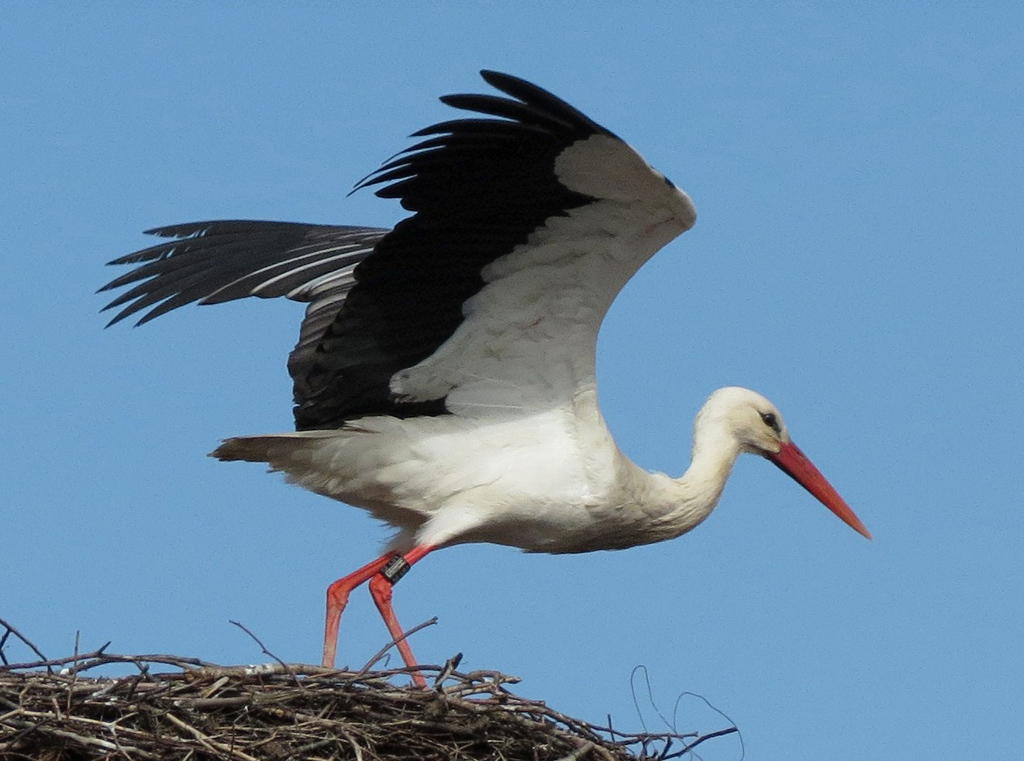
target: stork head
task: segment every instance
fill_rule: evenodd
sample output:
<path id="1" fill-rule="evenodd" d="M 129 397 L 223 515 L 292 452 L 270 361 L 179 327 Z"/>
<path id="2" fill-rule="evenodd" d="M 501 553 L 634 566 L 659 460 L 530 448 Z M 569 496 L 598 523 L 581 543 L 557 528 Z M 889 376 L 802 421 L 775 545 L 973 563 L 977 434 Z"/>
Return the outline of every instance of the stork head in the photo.
<path id="1" fill-rule="evenodd" d="M 698 426 L 702 425 L 702 418 L 713 419 L 727 431 L 739 445 L 740 450 L 765 457 L 794 479 L 849 526 L 867 538 L 871 538 L 869 531 L 833 487 L 793 442 L 781 414 L 774 404 L 756 392 L 741 387 L 727 387 L 718 390 L 710 397 L 698 417 Z"/>

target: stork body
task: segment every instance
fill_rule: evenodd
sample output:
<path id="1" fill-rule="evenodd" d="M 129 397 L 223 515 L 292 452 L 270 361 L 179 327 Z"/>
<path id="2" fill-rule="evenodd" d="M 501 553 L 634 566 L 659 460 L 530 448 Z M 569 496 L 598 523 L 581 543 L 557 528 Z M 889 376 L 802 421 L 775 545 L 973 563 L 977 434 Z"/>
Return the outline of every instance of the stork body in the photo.
<path id="1" fill-rule="evenodd" d="M 309 490 L 365 509 L 401 531 L 391 541 L 391 549 L 402 553 L 419 544 L 434 546 L 473 542 L 486 542 L 517 547 L 531 552 L 568 553 L 627 547 L 677 536 L 700 521 L 714 505 L 713 491 L 693 493 L 666 476 L 643 472 L 618 451 L 599 416 L 593 394 L 586 394 L 570 408 L 540 411 L 523 418 L 468 419 L 455 416 L 411 419 L 377 418 L 364 419 L 357 429 L 229 439 L 214 454 L 222 459 L 266 462 Z M 724 453 L 720 474 L 728 474 L 730 456 Z"/>
<path id="2" fill-rule="evenodd" d="M 412 564 L 439 547 L 474 541 L 510 545 L 532 552 L 567 553 L 626 548 L 676 537 L 700 523 L 714 508 L 738 454 L 751 451 L 773 460 L 858 532 L 868 531 L 791 440 L 777 408 L 757 393 L 732 386 L 713 393 L 696 417 L 692 464 L 680 479 L 641 470 L 618 450 L 599 410 L 595 374 L 595 346 L 600 323 L 620 289 L 646 260 L 696 221 L 692 201 L 619 138 L 543 89 L 507 75 L 484 71 L 485 80 L 513 98 L 466 94 L 441 99 L 451 105 L 499 118 L 451 120 L 415 134 L 426 137 L 356 186 L 387 183 L 378 195 L 398 198 L 414 214 L 392 230 L 248 221 L 193 223 L 150 231 L 175 239 L 114 261 L 141 265 L 105 287 L 134 286 L 109 305 L 126 305 L 112 322 L 151 306 L 142 322 L 190 301 L 212 303 L 248 296 L 284 296 L 310 304 L 288 367 L 295 384 L 296 432 L 227 439 L 213 454 L 221 459 L 264 462 L 305 488 L 366 510 L 399 530 L 382 556 L 330 586 L 323 663 L 333 665 L 338 622 L 351 589 L 366 581 L 393 636 L 402 636 L 391 606 L 391 586 Z M 416 664 L 406 642 L 399 646 L 408 665 Z"/>

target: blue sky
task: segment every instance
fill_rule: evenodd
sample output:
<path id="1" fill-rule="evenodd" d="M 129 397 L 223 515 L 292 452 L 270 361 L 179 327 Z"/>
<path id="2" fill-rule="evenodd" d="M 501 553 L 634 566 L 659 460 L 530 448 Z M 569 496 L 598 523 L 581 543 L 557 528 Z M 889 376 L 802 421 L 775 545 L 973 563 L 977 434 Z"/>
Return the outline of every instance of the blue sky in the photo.
<path id="1" fill-rule="evenodd" d="M 451 115 L 436 95 L 484 90 L 479 68 L 506 70 L 550 88 L 623 137 L 694 197 L 698 226 L 662 251 L 627 287 L 605 323 L 599 353 L 602 408 L 622 448 L 642 466 L 678 475 L 687 465 L 692 415 L 714 387 L 737 384 L 760 390 L 780 406 L 795 437 L 875 534 L 867 543 L 766 462 L 744 457 L 713 516 L 691 534 L 668 543 L 616 553 L 547 558 L 484 545 L 451 549 L 428 558 L 396 588 L 396 608 L 407 627 L 436 615 L 441 623 L 414 636 L 413 647 L 426 664 L 463 651 L 467 668 L 493 668 L 524 677 L 520 691 L 580 717 L 639 729 L 628 682 L 635 665 L 649 668 L 656 702 L 666 712 L 684 690 L 702 694 L 741 726 L 749 759 L 1018 758 L 1024 755 L 1024 620 L 1021 501 L 1024 352 L 1024 12 L 1018 4 L 661 4 L 435 3 L 324 4 L 5 4 L 1 12 L 0 253 L 0 411 L 0 612 L 52 656 L 111 641 L 118 652 L 171 652 L 223 662 L 260 662 L 260 651 L 229 619 L 241 620 L 286 661 L 318 659 L 325 585 L 374 556 L 387 532 L 358 511 L 305 493 L 252 465 L 218 463 L 204 456 L 222 437 L 290 429 L 290 387 L 284 365 L 302 313 L 298 304 L 256 301 L 182 310 L 139 329 L 104 329 L 96 288 L 115 274 L 102 263 L 148 244 L 141 230 L 164 223 L 236 217 L 390 226 L 402 209 L 350 186 L 407 143 L 408 133 Z M 339 660 L 359 668 L 387 639 L 366 594 L 358 594 L 343 621 Z M 693 700 L 682 700 L 678 729 L 717 730 L 724 722 Z M 704 759 L 738 759 L 739 747 L 730 737 L 701 747 Z"/>

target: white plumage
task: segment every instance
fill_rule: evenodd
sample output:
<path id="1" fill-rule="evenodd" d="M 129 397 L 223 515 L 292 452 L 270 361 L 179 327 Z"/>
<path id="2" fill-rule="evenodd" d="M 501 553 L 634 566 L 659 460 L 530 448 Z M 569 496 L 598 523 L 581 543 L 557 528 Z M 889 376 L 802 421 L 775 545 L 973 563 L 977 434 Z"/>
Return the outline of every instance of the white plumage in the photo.
<path id="1" fill-rule="evenodd" d="M 185 224 L 151 231 L 176 239 L 114 261 L 141 265 L 106 288 L 137 284 L 109 305 L 126 305 L 113 321 L 151 306 L 143 321 L 190 301 L 217 302 L 245 296 L 286 297 L 309 303 L 299 342 L 288 361 L 296 396 L 296 432 L 227 439 L 213 454 L 221 459 L 264 462 L 305 488 L 369 511 L 399 530 L 382 557 L 330 586 L 323 662 L 333 664 L 338 621 L 351 589 L 366 581 L 394 637 L 402 636 L 391 606 L 391 587 L 411 565 L 436 548 L 467 542 L 490 542 L 549 554 L 617 549 L 678 537 L 705 519 L 717 503 L 737 455 L 747 451 L 770 458 L 858 532 L 869 533 L 831 486 L 792 443 L 779 411 L 754 391 L 732 387 L 712 393 L 696 418 L 692 464 L 680 479 L 644 472 L 618 451 L 599 410 L 595 376 L 595 346 L 600 323 L 622 286 L 653 254 L 696 222 L 692 201 L 619 138 L 543 89 L 507 75 L 484 71 L 485 80 L 513 98 L 479 95 L 446 96 L 445 103 L 498 118 L 454 120 L 417 132 L 425 138 L 358 185 L 389 183 L 377 194 L 400 199 L 414 214 L 393 230 L 244 221 Z M 416 666 L 407 642 L 398 645 L 409 667 Z"/>

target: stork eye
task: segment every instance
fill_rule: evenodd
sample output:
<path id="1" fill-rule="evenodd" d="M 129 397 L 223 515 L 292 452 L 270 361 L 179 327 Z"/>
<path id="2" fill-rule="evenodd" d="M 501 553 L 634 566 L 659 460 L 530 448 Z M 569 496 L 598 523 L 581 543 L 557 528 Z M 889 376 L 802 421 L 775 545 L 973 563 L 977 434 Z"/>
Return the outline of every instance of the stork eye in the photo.
<path id="1" fill-rule="evenodd" d="M 762 412 L 760 415 L 764 424 L 777 433 L 781 433 L 777 417 L 774 413 L 768 412 Z"/>

